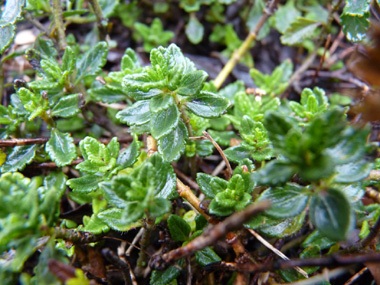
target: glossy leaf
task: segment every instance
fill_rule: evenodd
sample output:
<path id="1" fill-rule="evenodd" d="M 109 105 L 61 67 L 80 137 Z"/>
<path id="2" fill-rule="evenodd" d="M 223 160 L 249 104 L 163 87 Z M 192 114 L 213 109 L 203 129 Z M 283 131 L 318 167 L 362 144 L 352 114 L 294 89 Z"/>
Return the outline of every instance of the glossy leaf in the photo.
<path id="1" fill-rule="evenodd" d="M 182 96 L 189 96 L 198 94 L 201 89 L 202 89 L 203 85 L 204 82 L 207 77 L 208 76 L 206 72 L 201 70 L 197 70 L 197 71 L 190 72 L 185 74 L 181 79 L 176 90 L 177 94 L 178 94 Z"/>
<path id="2" fill-rule="evenodd" d="M 51 112 L 52 116 L 64 117 L 65 118 L 70 117 L 76 114 L 80 111 L 78 107 L 79 105 L 79 96 L 78 94 L 74 94 L 72 95 L 66 96 L 60 99 L 57 104 L 53 107 Z"/>
<path id="3" fill-rule="evenodd" d="M 352 223 L 351 222 L 352 215 L 351 214 L 351 206 L 346 196 L 339 190 L 331 188 L 326 191 L 320 193 L 312 198 L 310 208 L 310 217 L 313 223 L 321 233 L 330 239 L 336 241 L 345 240 L 349 234 Z"/>
<path id="4" fill-rule="evenodd" d="M 287 184 L 283 187 L 269 188 L 262 193 L 258 199 L 258 201 L 267 200 L 271 201 L 272 205 L 269 209 L 265 211 L 265 214 L 278 218 L 284 218 L 293 217 L 298 215 L 304 210 L 308 203 L 309 197 L 307 190 L 295 184 Z"/>
<path id="5" fill-rule="evenodd" d="M 218 177 L 213 176 L 203 173 L 197 173 L 197 179 L 196 179 L 200 189 L 201 190 L 203 194 L 210 198 L 214 198 L 216 194 L 223 191 L 227 188 L 228 182 L 225 180 Z"/>
<path id="6" fill-rule="evenodd" d="M 186 241 L 189 239 L 189 235 L 191 230 L 190 226 L 184 219 L 179 216 L 175 215 L 171 215 L 168 219 L 168 225 L 172 239 L 175 241 Z"/>
<path id="7" fill-rule="evenodd" d="M 224 113 L 229 105 L 229 101 L 215 94 L 210 92 L 203 91 L 198 94 L 185 100 L 188 101 L 185 103 L 188 110 L 189 110 L 195 114 L 202 117 L 209 118 L 217 117 Z"/>
<path id="8" fill-rule="evenodd" d="M 290 236 L 298 232 L 301 228 L 303 224 L 306 215 L 305 211 L 299 215 L 295 217 L 290 218 L 282 219 L 280 223 L 273 225 L 264 227 L 260 227 L 260 232 L 270 237 L 282 238 Z"/>
<path id="9" fill-rule="evenodd" d="M 117 164 L 123 169 L 131 166 L 136 162 L 138 157 L 140 154 L 138 142 L 135 140 L 134 139 L 128 148 L 127 148 L 122 152 L 120 154 L 117 159 Z"/>
<path id="10" fill-rule="evenodd" d="M 67 185 L 74 191 L 85 193 L 88 193 L 92 191 L 97 189 L 99 187 L 99 183 L 103 181 L 103 179 L 101 176 L 91 175 L 86 175 L 79 178 L 77 178 L 71 179 L 67 181 Z"/>
<path id="11" fill-rule="evenodd" d="M 247 145 L 238 145 L 229 148 L 224 151 L 225 154 L 228 159 L 229 160 L 233 162 L 237 163 L 246 158 L 250 158 L 252 153 L 254 150 L 254 148 Z"/>
<path id="12" fill-rule="evenodd" d="M 162 137 L 158 140 L 158 150 L 163 156 L 166 161 L 174 161 L 179 159 L 181 154 L 185 151 L 185 144 L 187 140 L 188 136 L 188 132 L 183 122 L 179 121 L 178 125 L 173 131 L 166 135 Z"/>
<path id="13" fill-rule="evenodd" d="M 78 82 L 82 79 L 87 76 L 93 76 L 99 73 L 101 69 L 105 64 L 107 59 L 108 50 L 108 46 L 106 42 L 99 42 L 83 55 L 79 59 L 76 63 L 76 67 L 78 71 L 77 74 L 76 82 Z"/>
<path id="14" fill-rule="evenodd" d="M 151 117 L 151 115 L 149 107 L 150 104 L 148 100 L 143 100 L 135 103 L 131 106 L 129 106 L 123 110 L 117 113 L 116 118 L 117 118 L 122 122 L 127 124 L 131 126 L 134 125 L 141 125 L 150 121 Z"/>
<path id="15" fill-rule="evenodd" d="M 154 270 L 152 273 L 150 280 L 150 284 L 153 285 L 163 285 L 170 284 L 173 280 L 179 276 L 182 270 L 178 268 L 178 266 L 170 266 L 169 268 L 164 271 L 158 271 Z M 182 265 L 184 264 L 183 259 L 181 259 L 177 262 L 179 266 L 184 266 Z"/>
<path id="16" fill-rule="evenodd" d="M 107 209 L 102 211 L 97 214 L 97 217 L 104 223 L 109 227 L 114 230 L 124 232 L 124 231 L 128 231 L 136 227 L 142 226 L 140 225 L 142 224 L 138 222 L 131 224 L 127 224 L 122 221 L 122 210 L 120 209 L 113 208 L 109 208 Z"/>
<path id="17" fill-rule="evenodd" d="M 204 248 L 195 252 L 196 262 L 202 266 L 206 266 L 213 263 L 220 262 L 222 259 L 216 254 L 214 250 L 213 250 L 209 247 L 205 247 L 207 248 Z"/>
<path id="18" fill-rule="evenodd" d="M 341 17 L 341 23 L 343 26 L 343 31 L 349 41 L 356 42 L 362 41 L 365 37 L 369 26 L 369 12 L 367 15 L 363 16 L 344 14 Z"/>
<path id="19" fill-rule="evenodd" d="M 373 164 L 369 163 L 365 160 L 361 160 L 363 161 L 358 161 L 352 162 L 345 164 L 336 166 L 337 175 L 334 178 L 336 182 L 345 183 L 351 183 L 359 181 L 369 176 L 370 172 L 373 168 Z"/>
<path id="20" fill-rule="evenodd" d="M 8 24 L 14 24 L 18 18 L 19 19 L 21 17 L 22 9 L 24 5 L 25 1 L 23 0 L 10 0 L 8 1 L 7 1 L 5 6 L 1 13 L 0 26 L 4 26 Z"/>
<path id="21" fill-rule="evenodd" d="M 166 135 L 167 135 L 177 127 L 179 120 L 179 118 L 180 114 L 176 105 L 172 104 L 167 108 L 152 114 L 152 117 L 150 122 L 151 132 L 152 136 L 156 139 L 159 139 Z"/>
<path id="22" fill-rule="evenodd" d="M 60 132 L 56 129 L 52 129 L 51 136 L 49 140 L 46 144 L 46 150 L 54 162 L 59 166 L 63 166 L 71 163 L 76 156 L 77 156 L 73 138 L 71 138 L 70 134 Z"/>
<path id="23" fill-rule="evenodd" d="M 11 153 L 7 156 L 7 160 L 6 161 L 1 168 L 1 172 L 3 173 L 8 172 L 14 172 L 18 170 L 23 170 L 26 165 L 27 164 L 31 162 L 35 156 L 35 153 L 39 146 L 37 145 L 27 145 L 25 146 L 18 146 L 14 147 Z"/>
<path id="24" fill-rule="evenodd" d="M 258 184 L 275 186 L 281 184 L 283 184 L 289 180 L 296 172 L 296 170 L 289 162 L 280 160 L 274 160 L 265 165 L 264 167 L 254 173 L 253 176 L 255 180 Z"/>

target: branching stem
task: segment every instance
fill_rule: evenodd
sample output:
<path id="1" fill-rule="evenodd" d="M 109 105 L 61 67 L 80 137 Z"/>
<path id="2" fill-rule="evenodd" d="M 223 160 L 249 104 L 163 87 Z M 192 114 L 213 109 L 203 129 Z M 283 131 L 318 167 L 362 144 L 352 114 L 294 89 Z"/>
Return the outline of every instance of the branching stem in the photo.
<path id="1" fill-rule="evenodd" d="M 64 27 L 63 18 L 62 14 L 63 14 L 62 8 L 60 0 L 52 0 L 52 4 L 54 20 L 57 32 L 59 49 L 63 51 L 66 47 L 67 43 L 66 44 L 66 39 Z"/>

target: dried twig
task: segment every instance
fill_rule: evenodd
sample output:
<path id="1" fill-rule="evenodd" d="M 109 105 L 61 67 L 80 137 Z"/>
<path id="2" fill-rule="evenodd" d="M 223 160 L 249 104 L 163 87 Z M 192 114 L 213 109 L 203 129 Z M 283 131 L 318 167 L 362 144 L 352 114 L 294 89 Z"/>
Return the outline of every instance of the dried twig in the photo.
<path id="1" fill-rule="evenodd" d="M 232 174 L 232 169 L 230 164 L 222 149 L 220 147 L 211 136 L 211 135 L 204 131 L 203 133 L 206 138 L 209 139 L 220 154 L 222 157 L 224 162 L 225 162 L 227 169 L 226 173 L 227 179 L 227 180 L 231 178 Z"/>
<path id="2" fill-rule="evenodd" d="M 275 10 L 279 1 L 277 0 L 272 0 L 267 9 L 264 9 L 263 14 L 255 27 L 249 34 L 241 45 L 238 50 L 235 51 L 228 62 L 223 68 L 216 78 L 214 82 L 215 87 L 218 89 L 221 87 L 224 82 L 235 66 L 243 56 L 249 49 L 252 42 L 255 40 L 261 29 L 269 17 Z"/>
<path id="3" fill-rule="evenodd" d="M 357 255 L 336 255 L 318 258 L 303 259 L 283 260 L 279 260 L 268 263 L 254 264 L 240 264 L 229 262 L 223 262 L 223 261 L 218 264 L 210 265 L 211 270 L 213 266 L 220 267 L 225 270 L 228 270 L 242 272 L 261 272 L 272 271 L 282 269 L 288 269 L 293 268 L 297 266 L 340 266 L 349 265 L 368 262 L 380 263 L 380 253 L 369 253 L 371 254 Z"/>
<path id="4" fill-rule="evenodd" d="M 136 285 L 138 284 L 134 275 L 131 269 L 131 267 L 127 260 L 123 260 L 121 259 L 108 248 L 104 248 L 102 251 L 103 256 L 112 264 L 116 266 L 121 272 L 126 283 L 127 284 L 131 284 Z"/>
<path id="5" fill-rule="evenodd" d="M 288 257 L 279 250 L 274 247 L 262 237 L 252 229 L 248 229 L 249 232 L 257 239 L 266 247 L 269 249 L 284 260 L 290 260 Z M 297 267 L 293 268 L 296 270 L 306 278 L 308 278 L 308 274 L 301 268 L 297 266 Z"/>
<path id="6" fill-rule="evenodd" d="M 162 255 L 156 255 L 152 257 L 149 264 L 151 268 L 158 270 L 163 270 L 169 266 L 170 264 L 183 257 L 189 256 L 195 252 L 213 244 L 228 233 L 239 228 L 253 216 L 269 208 L 271 202 L 267 201 L 262 201 L 250 205 L 242 211 L 236 213 L 228 217 L 228 218 L 214 226 L 211 226 L 206 229 L 202 235 L 196 238 L 184 246 L 173 250 Z"/>

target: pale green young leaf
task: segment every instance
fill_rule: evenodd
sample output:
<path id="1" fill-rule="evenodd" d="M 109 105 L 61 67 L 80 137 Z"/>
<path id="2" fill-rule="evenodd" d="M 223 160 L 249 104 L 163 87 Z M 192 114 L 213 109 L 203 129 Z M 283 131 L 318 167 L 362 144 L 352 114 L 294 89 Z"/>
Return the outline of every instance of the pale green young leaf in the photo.
<path id="1" fill-rule="evenodd" d="M 118 157 L 119 153 L 120 144 L 117 142 L 117 138 L 115 136 L 106 147 L 109 152 L 111 157 L 116 158 Z"/>
<path id="2" fill-rule="evenodd" d="M 35 155 L 36 150 L 38 149 L 39 145 L 36 144 L 34 145 L 18 146 L 14 147 L 11 153 L 7 156 L 7 160 L 6 161 L 1 168 L 1 172 L 3 173 L 8 172 L 13 172 L 15 171 L 24 169 L 25 166 L 32 161 Z"/>
<path id="3" fill-rule="evenodd" d="M 187 25 L 186 24 L 185 32 L 187 37 L 190 41 L 190 42 L 194 44 L 198 44 L 202 41 L 204 33 L 204 28 L 203 26 L 196 17 L 193 17 L 191 16 Z"/>
<path id="4" fill-rule="evenodd" d="M 156 139 L 159 139 L 168 134 L 176 128 L 178 124 L 180 115 L 179 111 L 176 105 L 172 103 L 168 108 L 152 114 L 152 117 L 150 123 L 151 132 L 152 136 Z"/>
<path id="5" fill-rule="evenodd" d="M 75 114 L 79 113 L 80 110 L 78 106 L 79 106 L 79 94 L 72 94 L 74 95 L 69 95 L 64 97 L 59 100 L 57 104 L 55 104 L 51 111 L 51 115 L 54 116 L 67 118 L 68 117 L 74 116 Z"/>
<path id="6" fill-rule="evenodd" d="M 123 110 L 118 112 L 116 116 L 116 118 L 130 126 L 135 125 L 142 125 L 150 121 L 151 119 L 151 113 L 149 108 L 150 104 L 150 100 L 142 100 L 135 103 L 131 106 L 129 106 Z"/>
<path id="7" fill-rule="evenodd" d="M 291 24 L 296 18 L 301 16 L 301 12 L 295 8 L 293 1 L 289 1 L 286 5 L 282 6 L 275 12 L 274 17 L 274 25 L 277 30 L 282 34 L 289 28 Z"/>
<path id="8" fill-rule="evenodd" d="M 73 159 L 77 156 L 73 138 L 71 138 L 70 134 L 61 132 L 54 128 L 51 132 L 51 136 L 49 140 L 46 144 L 45 148 L 47 152 L 50 156 L 53 161 L 59 166 L 63 166 L 71 163 Z"/>
<path id="9" fill-rule="evenodd" d="M 128 69 L 130 70 L 134 70 L 140 67 L 140 63 L 139 62 L 136 54 L 134 50 L 130 48 L 127 48 L 122 58 L 121 63 L 121 70 L 123 70 L 123 71 Z"/>
<path id="10" fill-rule="evenodd" d="M 346 4 L 343 10 L 343 14 L 355 15 L 362 16 L 369 12 L 371 0 L 360 0 L 362 1 L 354 0 L 346 0 L 345 2 Z"/>
<path id="11" fill-rule="evenodd" d="M 163 156 L 165 160 L 171 162 L 179 159 L 181 154 L 185 151 L 185 145 L 188 138 L 188 132 L 186 127 L 180 119 L 176 128 L 166 135 L 162 137 L 158 140 L 158 150 Z"/>
<path id="12" fill-rule="evenodd" d="M 50 80 L 59 80 L 61 77 L 62 72 L 57 62 L 56 63 L 54 59 L 42 59 L 40 63 L 42 68 L 47 76 Z"/>
<path id="13" fill-rule="evenodd" d="M 64 71 L 68 71 L 70 74 L 74 70 L 76 62 L 76 57 L 75 53 L 71 47 L 69 46 L 67 46 L 63 55 L 62 60 L 61 70 Z"/>
<path id="14" fill-rule="evenodd" d="M 77 72 L 76 79 L 77 83 L 87 76 L 93 76 L 100 72 L 102 67 L 104 66 L 107 60 L 108 46 L 106 42 L 99 42 L 84 54 L 83 54 L 76 63 Z"/>
<path id="15" fill-rule="evenodd" d="M 199 94 L 186 98 L 185 103 L 187 109 L 200 117 L 209 118 L 217 117 L 224 113 L 229 105 L 230 104 L 228 100 L 213 93 L 204 91 L 201 91 Z"/>
<path id="16" fill-rule="evenodd" d="M 139 221 L 135 222 L 137 223 L 127 224 L 123 222 L 122 221 L 122 211 L 121 209 L 113 208 L 109 208 L 107 209 L 102 211 L 97 214 L 97 217 L 110 228 L 116 231 L 126 232 L 134 228 L 141 227 L 142 223 Z"/>
<path id="17" fill-rule="evenodd" d="M 203 173 L 197 173 L 197 177 L 196 179 L 201 191 L 208 197 L 210 198 L 214 198 L 215 197 L 217 193 L 221 192 L 227 189 L 228 182 L 218 177 L 216 177 Z"/>
<path id="18" fill-rule="evenodd" d="M 283 45 L 297 45 L 302 44 L 303 41 L 311 37 L 316 29 L 320 26 L 320 23 L 306 18 L 298 17 L 290 26 L 280 38 Z"/>

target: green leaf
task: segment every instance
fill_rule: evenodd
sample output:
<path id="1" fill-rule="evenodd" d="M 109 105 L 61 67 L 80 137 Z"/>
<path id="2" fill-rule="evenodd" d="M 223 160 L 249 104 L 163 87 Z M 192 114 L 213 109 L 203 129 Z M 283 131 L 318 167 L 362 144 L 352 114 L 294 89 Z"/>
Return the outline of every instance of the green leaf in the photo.
<path id="1" fill-rule="evenodd" d="M 265 211 L 265 214 L 278 218 L 284 218 L 293 217 L 299 215 L 305 208 L 308 202 L 309 198 L 308 192 L 304 188 L 299 186 L 295 184 L 287 184 L 283 187 L 270 188 L 266 190 L 259 196 L 258 201 L 267 200 L 271 201 L 272 205 L 269 209 Z"/>
<path id="2" fill-rule="evenodd" d="M 71 163 L 77 155 L 76 152 L 76 148 L 73 142 L 75 141 L 71 138 L 70 134 L 62 133 L 56 129 L 51 130 L 51 136 L 49 140 L 46 144 L 45 148 L 48 153 L 53 161 L 59 166 L 63 166 Z"/>
<path id="3" fill-rule="evenodd" d="M 166 199 L 168 199 L 176 189 L 176 176 L 173 168 L 170 163 L 166 162 L 158 153 L 154 153 L 149 159 L 149 161 L 154 167 L 156 175 L 155 179 L 156 185 L 155 193 L 156 197 L 160 197 Z"/>
<path id="4" fill-rule="evenodd" d="M 162 137 L 158 141 L 158 150 L 163 156 L 165 160 L 170 162 L 173 161 L 178 160 L 185 149 L 185 145 L 188 138 L 188 133 L 187 129 L 181 119 L 176 128 L 168 134 Z"/>
<path id="5" fill-rule="evenodd" d="M 165 285 L 170 284 L 173 280 L 179 276 L 182 270 L 183 269 L 178 268 L 178 266 L 170 266 L 169 268 L 164 271 L 158 271 L 154 270 L 152 273 L 150 280 L 150 285 Z M 180 266 L 183 266 L 184 263 L 182 258 L 176 263 Z"/>
<path id="6" fill-rule="evenodd" d="M 242 160 L 246 158 L 250 158 L 252 153 L 254 150 L 254 148 L 250 147 L 247 145 L 238 145 L 229 148 L 224 151 L 225 154 L 228 159 L 229 160 L 233 162 L 238 163 Z"/>
<path id="7" fill-rule="evenodd" d="M 103 181 L 103 177 L 94 175 L 86 175 L 79 178 L 77 178 L 71 179 L 67 181 L 67 185 L 74 191 L 85 193 L 87 193 L 91 192 L 99 187 L 99 183 Z"/>
<path id="8" fill-rule="evenodd" d="M 316 230 L 308 236 L 302 244 L 302 247 L 306 248 L 309 247 L 313 246 L 317 247 L 321 250 L 326 249 L 330 247 L 335 244 L 335 241 L 333 241 L 329 239 L 323 235 L 317 230 Z"/>
<path id="9" fill-rule="evenodd" d="M 131 224 L 127 224 L 123 222 L 122 221 L 122 211 L 121 209 L 113 208 L 109 208 L 107 209 L 102 211 L 97 214 L 97 217 L 104 223 L 109 227 L 114 230 L 124 232 L 128 231 L 134 228 L 139 227 L 142 225 L 140 222 L 138 222 Z"/>
<path id="10" fill-rule="evenodd" d="M 186 241 L 189 239 L 189 235 L 191 230 L 190 226 L 184 219 L 177 215 L 171 215 L 168 219 L 168 225 L 172 239 L 175 241 Z"/>
<path id="11" fill-rule="evenodd" d="M 370 172 L 373 167 L 373 163 L 368 163 L 366 160 L 364 160 L 352 162 L 345 164 L 336 166 L 335 170 L 339 173 L 334 177 L 335 182 L 346 183 L 351 183 L 355 182 L 360 181 L 369 176 Z"/>
<path id="12" fill-rule="evenodd" d="M 130 126 L 135 125 L 141 125 L 146 123 L 150 121 L 151 117 L 151 115 L 149 107 L 149 100 L 143 100 L 137 102 L 121 111 L 117 113 L 116 118 Z"/>
<path id="13" fill-rule="evenodd" d="M 270 162 L 260 169 L 253 174 L 254 179 L 258 184 L 275 186 L 280 184 L 284 184 L 285 182 L 289 181 L 292 176 L 296 173 L 296 170 L 289 162 L 280 160 L 275 160 Z"/>
<path id="14" fill-rule="evenodd" d="M 208 76 L 206 72 L 201 70 L 197 70 L 195 71 L 186 73 L 181 79 L 177 87 L 176 91 L 178 95 L 185 96 L 189 96 L 197 94 L 202 88 L 204 82 L 207 77 Z"/>
<path id="15" fill-rule="evenodd" d="M 185 32 L 187 37 L 190 41 L 190 42 L 194 44 L 198 44 L 202 41 L 204 33 L 204 28 L 203 26 L 196 17 L 194 17 L 190 16 L 188 24 L 186 26 Z"/>
<path id="16" fill-rule="evenodd" d="M 215 197 L 217 193 L 221 192 L 227 189 L 228 182 L 218 177 L 216 177 L 203 173 L 197 173 L 197 177 L 196 179 L 200 189 L 204 195 L 205 194 L 208 198 L 213 198 Z"/>
<path id="17" fill-rule="evenodd" d="M 365 14 L 369 12 L 370 6 L 371 1 L 369 0 L 345 0 L 346 4 L 343 10 L 343 14 L 358 15 L 364 16 Z"/>
<path id="18" fill-rule="evenodd" d="M 305 211 L 299 215 L 295 217 L 290 218 L 282 219 L 280 223 L 273 225 L 270 226 L 260 227 L 259 231 L 266 235 L 270 237 L 281 238 L 287 237 L 299 232 L 303 224 L 306 215 Z"/>
<path id="19" fill-rule="evenodd" d="M 22 0 L 10 0 L 6 2 L 5 7 L 2 11 L 1 16 L 0 22 L 0 26 L 3 26 L 9 24 L 14 24 L 18 18 L 19 19 L 21 17 L 22 9 L 26 1 Z"/>
<path id="20" fill-rule="evenodd" d="M 151 216 L 155 217 L 159 217 L 169 212 L 171 208 L 171 202 L 165 199 L 159 197 L 155 197 L 157 198 L 154 198 L 153 202 L 149 203 L 148 207 L 147 209 Z"/>
<path id="21" fill-rule="evenodd" d="M 229 104 L 228 100 L 213 93 L 204 91 L 201 91 L 200 93 L 194 96 L 188 97 L 183 101 L 187 102 L 185 104 L 188 110 L 201 117 L 207 118 L 211 118 L 220 116 L 221 114 L 225 112 Z"/>
<path id="22" fill-rule="evenodd" d="M 105 64 L 107 60 L 108 46 L 106 42 L 99 42 L 93 47 L 89 50 L 83 55 L 81 57 L 76 63 L 76 69 L 78 70 L 76 80 L 77 84 L 81 80 L 87 76 L 93 76 L 99 73 L 101 69 Z"/>
<path id="23" fill-rule="evenodd" d="M 95 88 L 88 89 L 87 91 L 93 101 L 101 101 L 105 103 L 114 103 L 122 101 L 127 99 L 128 97 L 129 96 L 122 91 L 109 88 L 107 84 L 106 86 L 102 86 Z"/>
<path id="24" fill-rule="evenodd" d="M 173 97 L 169 94 L 163 93 L 156 96 L 155 96 L 149 100 L 150 104 L 149 107 L 151 112 L 156 112 L 156 113 L 169 108 L 170 106 L 175 104 Z"/>
<path id="25" fill-rule="evenodd" d="M 348 198 L 339 190 L 331 188 L 326 191 L 320 193 L 312 198 L 310 208 L 310 217 L 312 222 L 323 235 L 334 241 L 345 240 L 350 232 L 352 221 L 351 207 Z"/>
<path id="26" fill-rule="evenodd" d="M 15 31 L 16 27 L 14 25 L 10 24 L 8 25 L 2 26 L 1 24 L 0 29 L 0 54 L 4 54 L 4 53 L 6 50 L 11 44 L 15 35 Z"/>
<path id="27" fill-rule="evenodd" d="M 74 95 L 69 95 L 64 97 L 59 100 L 57 104 L 53 107 L 51 112 L 52 116 L 64 117 L 65 118 L 70 117 L 76 114 L 80 111 L 78 107 L 79 105 L 79 94 L 72 94 Z"/>
<path id="28" fill-rule="evenodd" d="M 196 262 L 202 266 L 206 266 L 213 263 L 220 262 L 222 259 L 209 247 L 205 247 L 207 248 L 204 248 L 195 252 Z"/>
<path id="29" fill-rule="evenodd" d="M 284 34 L 286 30 L 290 27 L 291 23 L 301 16 L 301 12 L 297 10 L 295 6 L 294 7 L 294 2 L 290 1 L 285 4 L 287 5 L 282 6 L 275 12 L 274 17 L 274 21 L 275 21 L 274 25 L 277 30 L 281 33 Z"/>
<path id="30" fill-rule="evenodd" d="M 168 134 L 176 128 L 178 124 L 180 114 L 176 105 L 172 103 L 168 108 L 152 114 L 152 117 L 150 123 L 151 132 L 152 136 L 156 139 L 159 139 Z"/>
<path id="31" fill-rule="evenodd" d="M 53 59 L 42 59 L 40 62 L 42 68 L 47 76 L 48 79 L 53 81 L 56 80 L 58 81 L 61 77 L 62 76 L 62 72 L 57 62 Z"/>
<path id="32" fill-rule="evenodd" d="M 14 147 L 11 153 L 7 156 L 7 160 L 6 161 L 3 165 L 1 169 L 2 174 L 3 173 L 8 172 L 15 172 L 15 171 L 24 169 L 25 166 L 32 161 L 35 156 L 35 153 L 39 146 L 39 145 L 36 144 L 34 145 L 18 146 Z"/>
<path id="33" fill-rule="evenodd" d="M 362 41 L 365 37 L 369 26 L 369 13 L 368 13 L 363 16 L 352 15 L 348 14 L 342 14 L 341 17 L 341 24 L 343 27 L 343 31 L 345 34 L 348 40 L 354 42 L 358 42 Z"/>
<path id="34" fill-rule="evenodd" d="M 239 138 L 234 131 L 215 131 L 210 129 L 208 132 L 219 145 L 224 146 L 230 146 L 231 140 L 234 139 L 238 140 Z M 214 125 L 213 127 L 215 128 Z"/>
<path id="35" fill-rule="evenodd" d="M 85 226 L 84 225 L 83 231 L 89 232 L 96 235 L 104 232 L 108 232 L 109 231 L 109 227 L 100 219 L 96 216 L 98 215 L 93 214 L 91 217 L 85 216 L 83 218 L 83 222 Z"/>
<path id="36" fill-rule="evenodd" d="M 249 30 L 253 30 L 256 27 L 260 20 L 263 14 L 263 10 L 265 9 L 265 4 L 263 0 L 259 0 L 255 1 L 253 6 L 249 13 L 247 21 L 247 25 L 249 29 Z M 270 26 L 268 22 L 266 22 L 261 29 L 257 37 L 257 40 L 260 40 L 264 38 L 268 34 L 270 30 Z"/>
<path id="37" fill-rule="evenodd" d="M 133 140 L 129 147 L 124 150 L 124 151 L 120 153 L 119 157 L 117 159 L 117 164 L 123 169 L 124 169 L 133 165 L 137 160 L 140 154 L 138 142 L 135 140 Z"/>
<path id="38" fill-rule="evenodd" d="M 298 17 L 290 26 L 283 35 L 280 39 L 281 39 L 281 43 L 285 45 L 298 45 L 302 44 L 303 41 L 313 36 L 314 31 L 316 30 L 319 25 L 320 27 L 320 23 L 306 18 Z"/>

